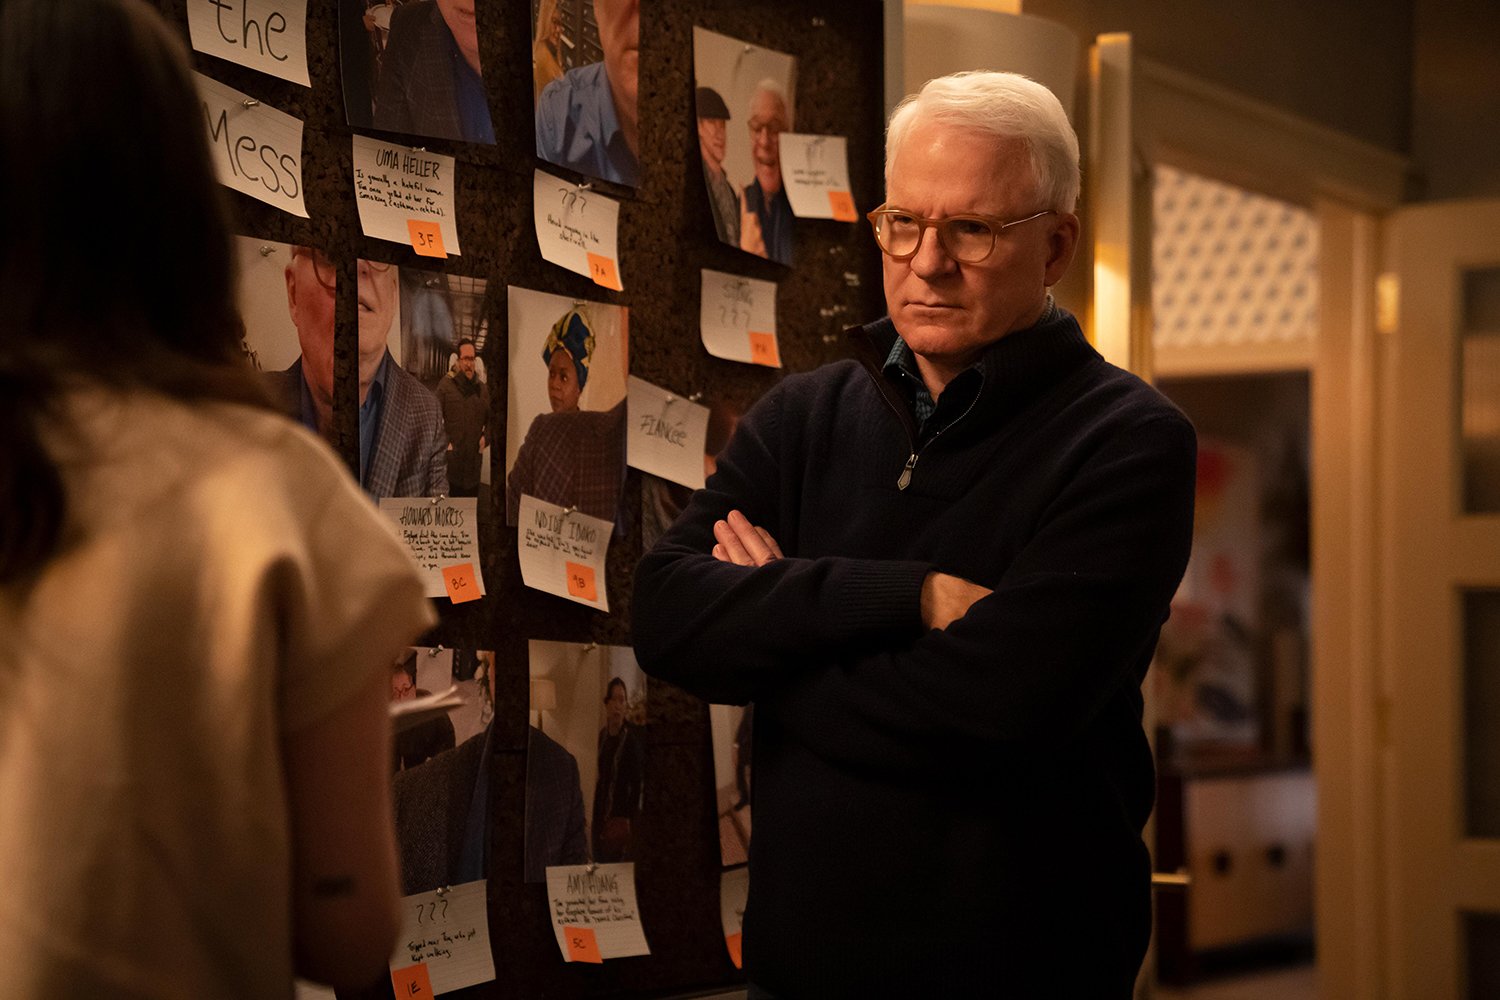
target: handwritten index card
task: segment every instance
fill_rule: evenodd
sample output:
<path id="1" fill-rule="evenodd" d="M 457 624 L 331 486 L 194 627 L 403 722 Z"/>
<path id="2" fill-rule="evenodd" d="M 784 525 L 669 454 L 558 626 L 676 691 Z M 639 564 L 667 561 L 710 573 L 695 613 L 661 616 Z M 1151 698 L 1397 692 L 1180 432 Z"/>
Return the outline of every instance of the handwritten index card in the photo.
<path id="1" fill-rule="evenodd" d="M 605 579 L 605 566 L 613 523 L 522 494 L 517 523 L 519 560 L 524 585 L 605 611 L 609 611 Z"/>
<path id="2" fill-rule="evenodd" d="M 709 412 L 707 408 L 636 377 L 628 376 L 627 465 L 695 489 L 702 488 L 705 481 L 704 452 Z"/>
<path id="3" fill-rule="evenodd" d="M 833 219 L 850 222 L 858 221 L 850 187 L 847 158 L 847 145 L 845 137 L 782 133 L 780 140 L 781 160 L 788 198 L 795 214 L 799 217 Z"/>
<path id="4" fill-rule="evenodd" d="M 352 138 L 356 201 L 362 230 L 367 236 L 416 247 L 419 233 L 427 229 L 420 225 L 415 233 L 408 224 L 412 221 L 437 224 L 444 253 L 457 256 L 461 253 L 454 208 L 454 175 L 457 161 L 452 157 L 418 150 L 355 134 Z"/>
<path id="5" fill-rule="evenodd" d="M 618 291 L 623 290 L 618 259 L 618 232 L 619 202 L 584 187 L 563 180 L 538 169 L 534 173 L 534 219 L 539 248 L 544 260 L 589 277 L 598 285 Z"/>
<path id="6" fill-rule="evenodd" d="M 476 984 L 494 981 L 495 975 L 487 920 L 486 881 L 480 880 L 439 890 L 406 896 L 402 901 L 403 922 L 396 949 L 389 964 L 394 978 L 404 970 L 424 964 L 434 994 L 441 994 Z"/>
<path id="7" fill-rule="evenodd" d="M 602 960 L 650 954 L 638 913 L 633 862 L 596 865 L 592 872 L 584 865 L 547 867 L 546 874 L 553 923 L 559 947 L 566 961 L 588 960 L 595 955 Z"/>
<path id="8" fill-rule="evenodd" d="M 308 217 L 303 197 L 302 146 L 303 121 L 261 103 L 249 96 L 196 72 L 194 76 L 208 131 L 216 173 L 221 184 L 294 215 Z"/>
<path id="9" fill-rule="evenodd" d="M 700 333 L 705 348 L 713 357 L 780 368 L 776 320 L 776 285 L 770 282 L 702 268 L 701 282 Z"/>
<path id="10" fill-rule="evenodd" d="M 743 917 L 748 896 L 749 880 L 749 869 L 743 866 L 721 873 L 721 919 L 728 951 L 736 968 L 742 968 L 742 933 Z"/>
<path id="11" fill-rule="evenodd" d="M 190 37 L 193 49 L 305 86 L 310 86 L 306 53 L 306 0 L 187 0 L 187 14 Z"/>
<path id="12" fill-rule="evenodd" d="M 450 596 L 443 570 L 466 563 L 472 564 L 479 597 L 485 594 L 482 576 L 479 572 L 480 558 L 478 537 L 477 502 L 475 498 L 447 498 L 440 500 L 419 497 L 415 498 L 384 498 L 380 500 L 380 512 L 391 521 L 423 573 L 427 597 Z"/>

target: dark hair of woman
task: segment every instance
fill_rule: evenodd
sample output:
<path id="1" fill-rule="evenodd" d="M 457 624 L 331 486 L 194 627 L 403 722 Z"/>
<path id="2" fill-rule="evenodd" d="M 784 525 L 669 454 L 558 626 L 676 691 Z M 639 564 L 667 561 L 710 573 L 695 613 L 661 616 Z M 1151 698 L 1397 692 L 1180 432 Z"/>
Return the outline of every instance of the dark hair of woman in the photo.
<path id="1" fill-rule="evenodd" d="M 181 399 L 224 399 L 264 405 L 265 396 L 243 361 L 226 205 L 210 159 L 203 111 L 194 86 L 184 43 L 155 11 L 139 0 L 0 0 L 0 191 L 7 193 L 8 236 L 0 245 L 0 502 L 0 584 L 28 580 L 58 549 L 65 517 L 63 483 L 40 438 L 62 418 L 61 395 L 78 384 L 153 390 Z"/>

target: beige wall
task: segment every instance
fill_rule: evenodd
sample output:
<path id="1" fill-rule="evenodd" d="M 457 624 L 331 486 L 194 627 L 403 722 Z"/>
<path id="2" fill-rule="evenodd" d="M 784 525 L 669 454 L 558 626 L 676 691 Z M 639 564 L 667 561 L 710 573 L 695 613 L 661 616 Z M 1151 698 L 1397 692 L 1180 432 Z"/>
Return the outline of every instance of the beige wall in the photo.
<path id="1" fill-rule="evenodd" d="M 1088 41 L 1103 32 L 1129 31 L 1139 55 L 1393 151 L 1407 150 L 1411 104 L 1409 81 L 1412 62 L 1411 0 L 1229 0 L 1222 2 L 1171 0 L 1024 0 L 1023 12 L 1062 22 Z"/>
<path id="2" fill-rule="evenodd" d="M 1413 193 L 1416 198 L 1429 200 L 1500 195 L 1500 66 L 1495 50 L 1500 41 L 1500 3 L 1456 3 L 1451 0 L 1415 0 L 1415 19 L 1417 44 L 1413 78 L 1414 108 L 1411 149 L 1420 171 Z"/>
<path id="3" fill-rule="evenodd" d="M 1021 12 L 1057 21 L 1077 33 L 1085 46 L 1101 32 L 1129 31 L 1138 55 L 1413 159 L 1416 171 L 1410 191 L 1412 201 L 1500 195 L 1500 61 L 1494 57 L 1500 34 L 1500 2 L 1457 3 L 1452 0 L 1114 0 L 949 0 L 951 4 Z"/>

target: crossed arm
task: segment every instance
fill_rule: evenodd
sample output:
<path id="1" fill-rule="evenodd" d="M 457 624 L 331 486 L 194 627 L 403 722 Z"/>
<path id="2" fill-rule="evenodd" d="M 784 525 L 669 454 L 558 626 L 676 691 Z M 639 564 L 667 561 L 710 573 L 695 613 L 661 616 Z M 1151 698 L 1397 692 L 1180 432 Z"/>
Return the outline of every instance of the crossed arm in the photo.
<path id="1" fill-rule="evenodd" d="M 711 553 L 716 560 L 740 566 L 759 567 L 784 556 L 780 548 L 767 529 L 752 525 L 739 510 L 731 510 L 726 518 L 715 522 L 713 530 L 716 541 Z M 920 599 L 922 625 L 926 629 L 944 629 L 967 613 L 975 602 L 994 593 L 990 589 L 951 574 L 932 571 L 923 580 Z"/>
<path id="2" fill-rule="evenodd" d="M 1128 710 L 1190 548 L 1195 441 L 1186 420 L 1162 417 L 1131 427 L 1088 458 L 1047 508 L 1034 532 L 995 577 L 975 584 L 919 560 L 784 556 L 781 543 L 796 551 L 798 483 L 784 481 L 774 457 L 775 425 L 738 433 L 715 478 L 642 565 L 636 590 L 637 646 L 646 669 L 711 701 L 756 701 L 782 726 L 823 756 L 853 767 L 920 773 L 952 765 L 954 752 L 992 753 L 1025 744 L 1066 743 L 1085 733 L 1101 713 Z"/>

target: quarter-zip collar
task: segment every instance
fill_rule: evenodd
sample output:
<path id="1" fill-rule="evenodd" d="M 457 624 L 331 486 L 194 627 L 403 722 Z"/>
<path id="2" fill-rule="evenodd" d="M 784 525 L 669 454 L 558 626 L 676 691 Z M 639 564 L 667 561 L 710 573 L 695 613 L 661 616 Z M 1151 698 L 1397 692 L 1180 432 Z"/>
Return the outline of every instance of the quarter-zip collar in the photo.
<path id="1" fill-rule="evenodd" d="M 928 427 L 928 421 L 943 404 L 934 400 L 922 377 L 915 354 L 902 338 L 897 334 L 881 368 L 882 373 L 903 390 L 912 406 L 918 427 L 925 437 L 937 428 Z M 971 395 L 978 390 L 978 379 L 968 374 L 975 371 L 981 379 L 983 375 L 981 362 L 977 360 L 951 381 L 942 398 L 957 397 L 960 402 L 947 404 L 946 415 L 939 413 L 939 427 L 951 420 L 955 414 L 966 409 Z M 1058 317 L 1058 308 L 1049 292 L 1037 325 L 1053 321 Z"/>
<path id="2" fill-rule="evenodd" d="M 898 487 L 908 486 L 920 454 L 938 437 L 966 435 L 974 427 L 986 429 L 1014 414 L 1064 376 L 1098 355 L 1088 343 L 1072 314 L 1051 303 L 1043 316 L 1034 326 L 1007 334 L 985 349 L 972 367 L 953 381 L 969 380 L 973 386 L 949 384 L 960 390 L 951 407 L 943 407 L 930 428 L 919 424 L 909 392 L 900 382 L 913 376 L 900 362 L 912 354 L 901 341 L 889 316 L 845 332 L 854 344 L 859 362 L 907 432 L 912 454 L 899 474 Z M 947 390 L 939 401 L 949 399 Z"/>
<path id="3" fill-rule="evenodd" d="M 1034 326 L 1005 335 L 984 350 L 972 367 L 982 375 L 977 406 L 970 415 L 979 416 L 995 410 L 1008 411 L 1046 388 L 1061 375 L 1087 360 L 1099 357 L 1084 336 L 1075 318 L 1063 308 L 1052 305 Z M 892 322 L 888 316 L 863 326 L 849 328 L 845 334 L 856 347 L 856 357 L 877 382 L 892 388 L 891 378 L 883 373 L 899 338 Z M 912 404 L 897 390 L 896 397 L 910 416 Z"/>

